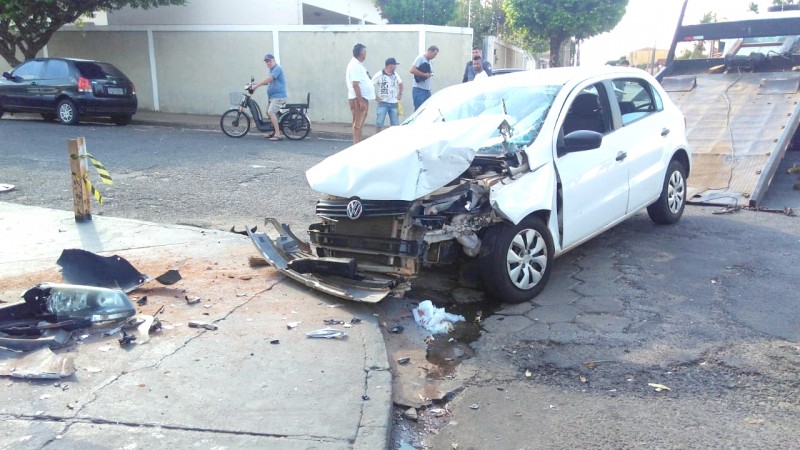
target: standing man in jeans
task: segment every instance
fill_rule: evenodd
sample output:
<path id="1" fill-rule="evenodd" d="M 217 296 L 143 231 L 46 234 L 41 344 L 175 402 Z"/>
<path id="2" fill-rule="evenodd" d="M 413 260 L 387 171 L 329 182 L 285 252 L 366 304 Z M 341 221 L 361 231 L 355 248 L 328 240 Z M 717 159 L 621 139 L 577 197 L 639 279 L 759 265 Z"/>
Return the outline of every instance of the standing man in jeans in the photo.
<path id="1" fill-rule="evenodd" d="M 348 90 L 348 96 L 349 104 L 352 115 L 352 129 L 353 143 L 356 144 L 362 140 L 362 130 L 367 116 L 369 105 L 369 101 L 375 99 L 375 90 L 370 77 L 362 62 L 366 59 L 366 48 L 363 44 L 357 43 L 353 48 L 352 52 L 353 56 L 347 67 L 346 74 L 346 82 Z"/>
<path id="2" fill-rule="evenodd" d="M 280 135 L 277 114 L 280 110 L 285 107 L 288 98 L 284 73 L 280 65 L 276 63 L 275 58 L 272 54 L 268 54 L 263 58 L 269 69 L 268 77 L 253 86 L 253 92 L 259 87 L 265 85 L 269 85 L 267 92 L 269 100 L 269 105 L 267 111 L 268 116 L 273 126 L 273 132 L 264 136 L 272 141 L 278 141 L 284 139 Z"/>
<path id="3" fill-rule="evenodd" d="M 412 66 L 410 72 L 414 75 L 414 79 L 412 92 L 414 107 L 415 111 L 431 96 L 431 77 L 433 76 L 432 61 L 437 55 L 439 51 L 437 46 L 431 44 L 425 52 L 417 57 Z"/>
<path id="4" fill-rule="evenodd" d="M 377 111 L 376 118 L 376 133 L 380 132 L 385 122 L 386 115 L 389 115 L 390 126 L 395 126 L 399 125 L 398 103 L 402 97 L 403 89 L 402 80 L 396 72 L 396 68 L 398 63 L 395 58 L 391 57 L 385 61 L 385 66 L 383 70 L 372 78 L 372 82 L 376 90 Z"/>

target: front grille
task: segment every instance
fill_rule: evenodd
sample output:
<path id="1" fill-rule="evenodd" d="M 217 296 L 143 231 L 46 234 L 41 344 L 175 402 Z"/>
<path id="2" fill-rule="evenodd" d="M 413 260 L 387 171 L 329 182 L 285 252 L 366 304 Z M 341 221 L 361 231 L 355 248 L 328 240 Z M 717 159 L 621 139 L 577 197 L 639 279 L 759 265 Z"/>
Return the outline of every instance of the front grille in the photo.
<path id="1" fill-rule="evenodd" d="M 408 201 L 359 200 L 363 206 L 362 217 L 398 216 L 405 215 L 408 211 L 412 202 Z M 352 199 L 346 199 L 342 200 L 321 200 L 317 202 L 316 209 L 316 215 L 324 217 L 340 217 L 347 218 L 347 206 Z"/>

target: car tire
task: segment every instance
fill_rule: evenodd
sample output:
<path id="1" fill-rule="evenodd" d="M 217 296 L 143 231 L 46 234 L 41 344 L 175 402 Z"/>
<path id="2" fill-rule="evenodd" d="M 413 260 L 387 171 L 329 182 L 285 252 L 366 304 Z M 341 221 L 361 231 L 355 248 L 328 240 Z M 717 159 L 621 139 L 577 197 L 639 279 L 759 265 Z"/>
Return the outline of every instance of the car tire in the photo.
<path id="1" fill-rule="evenodd" d="M 517 225 L 503 223 L 495 225 L 488 229 L 484 236 L 479 257 L 481 278 L 484 292 L 490 297 L 498 301 L 513 303 L 520 303 L 532 299 L 542 291 L 548 280 L 551 272 L 554 258 L 554 247 L 551 233 L 542 219 L 535 216 L 529 216 Z"/>
<path id="2" fill-rule="evenodd" d="M 52 122 L 56 121 L 57 117 L 54 113 L 41 113 L 41 117 L 46 121 L 48 122 Z"/>
<path id="3" fill-rule="evenodd" d="M 72 101 L 68 99 L 64 99 L 59 102 L 56 111 L 57 116 L 60 121 L 64 124 L 69 125 L 73 125 L 78 123 L 80 118 L 80 114 Z"/>
<path id="4" fill-rule="evenodd" d="M 4 114 L 4 110 L 1 104 L 0 105 L 0 118 L 2 118 Z"/>
<path id="5" fill-rule="evenodd" d="M 114 115 L 116 116 L 111 116 L 112 121 L 117 125 L 122 126 L 124 126 L 130 124 L 132 120 L 132 115 Z"/>
<path id="6" fill-rule="evenodd" d="M 672 224 L 677 222 L 682 216 L 686 202 L 686 170 L 681 162 L 673 159 L 668 166 L 663 185 L 661 194 L 655 202 L 647 207 L 648 214 L 652 221 L 658 224 Z"/>

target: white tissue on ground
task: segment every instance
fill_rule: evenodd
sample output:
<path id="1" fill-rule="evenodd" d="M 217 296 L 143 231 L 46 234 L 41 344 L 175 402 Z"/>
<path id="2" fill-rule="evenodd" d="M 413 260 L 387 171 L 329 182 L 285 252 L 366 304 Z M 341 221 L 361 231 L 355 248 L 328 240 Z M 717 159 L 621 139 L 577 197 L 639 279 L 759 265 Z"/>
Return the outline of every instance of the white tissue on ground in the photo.
<path id="1" fill-rule="evenodd" d="M 418 307 L 412 310 L 413 315 L 416 323 L 435 334 L 443 334 L 453 330 L 453 323 L 466 320 L 463 316 L 449 313 L 446 312 L 444 308 L 438 308 L 434 306 L 430 300 L 425 300 L 420 303 Z"/>

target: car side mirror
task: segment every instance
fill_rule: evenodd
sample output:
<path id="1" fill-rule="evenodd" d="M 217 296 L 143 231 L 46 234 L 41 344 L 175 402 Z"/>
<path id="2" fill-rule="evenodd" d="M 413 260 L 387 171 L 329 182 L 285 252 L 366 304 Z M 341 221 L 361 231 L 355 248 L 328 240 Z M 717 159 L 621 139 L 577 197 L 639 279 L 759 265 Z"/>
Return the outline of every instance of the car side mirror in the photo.
<path id="1" fill-rule="evenodd" d="M 567 153 L 583 151 L 596 149 L 601 147 L 603 135 L 599 132 L 588 130 L 576 130 L 564 136 L 564 146 L 563 153 Z"/>
<path id="2" fill-rule="evenodd" d="M 8 80 L 13 80 L 13 76 L 8 72 L 3 72 L 2 77 Z"/>

